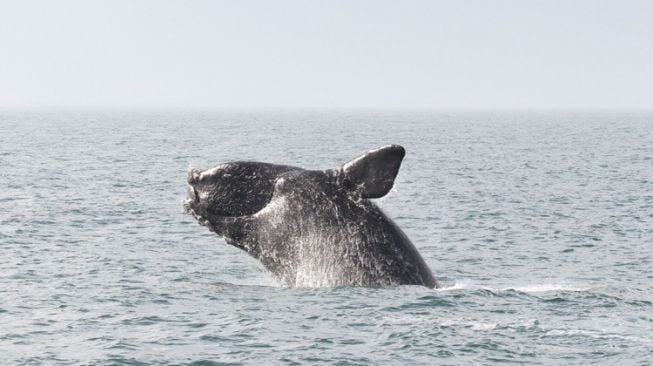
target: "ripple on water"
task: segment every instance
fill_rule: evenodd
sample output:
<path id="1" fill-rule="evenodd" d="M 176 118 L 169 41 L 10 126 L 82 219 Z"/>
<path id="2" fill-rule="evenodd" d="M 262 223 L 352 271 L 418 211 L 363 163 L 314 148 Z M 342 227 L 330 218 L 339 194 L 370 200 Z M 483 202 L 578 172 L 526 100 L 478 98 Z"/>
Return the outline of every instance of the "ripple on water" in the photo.
<path id="1" fill-rule="evenodd" d="M 653 305 L 651 209 L 653 138 L 651 113 L 500 112 L 484 113 L 386 112 L 215 112 L 161 113 L 0 113 L 2 144 L 0 181 L 0 346 L 4 364 L 191 365 L 416 364 L 653 364 Z M 378 203 L 412 240 L 443 286 L 435 290 L 411 286 L 384 288 L 287 289 L 277 286 L 258 262 L 226 244 L 182 212 L 188 166 L 210 166 L 226 160 L 262 160 L 313 168 L 334 167 L 367 149 L 391 142 L 403 144 L 408 151 L 393 191 Z"/>

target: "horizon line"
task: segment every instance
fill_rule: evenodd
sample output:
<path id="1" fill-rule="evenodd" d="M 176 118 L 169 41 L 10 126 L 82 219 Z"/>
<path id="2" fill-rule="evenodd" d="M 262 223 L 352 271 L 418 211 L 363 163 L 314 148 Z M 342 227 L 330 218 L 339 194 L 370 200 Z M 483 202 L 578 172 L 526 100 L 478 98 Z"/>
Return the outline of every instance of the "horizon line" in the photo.
<path id="1" fill-rule="evenodd" d="M 595 111 L 599 112 L 622 111 L 642 112 L 647 111 L 653 111 L 653 107 L 619 107 L 615 106 L 599 107 L 576 106 L 578 107 L 552 106 L 498 106 L 488 107 L 470 106 L 466 107 L 456 106 L 441 106 L 437 107 L 415 106 L 289 106 L 194 106 L 159 106 L 137 105 L 113 105 L 75 106 L 71 105 L 5 106 L 0 105 L 0 111 L 81 111 L 181 111 L 232 111 L 236 112 L 257 111 L 376 111 L 405 111 L 428 112 L 446 112 L 481 111 L 485 112 L 500 111 L 577 111 Z"/>

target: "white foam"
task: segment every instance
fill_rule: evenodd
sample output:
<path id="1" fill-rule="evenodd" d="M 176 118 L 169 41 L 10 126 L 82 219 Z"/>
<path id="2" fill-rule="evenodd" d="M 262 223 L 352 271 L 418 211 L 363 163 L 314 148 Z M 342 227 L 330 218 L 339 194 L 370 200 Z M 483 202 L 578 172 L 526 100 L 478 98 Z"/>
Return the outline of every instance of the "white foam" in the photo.
<path id="1" fill-rule="evenodd" d="M 470 327 L 472 330 L 483 331 L 493 330 L 497 327 L 497 323 L 469 323 Z"/>
<path id="2" fill-rule="evenodd" d="M 528 293 L 534 293 L 547 292 L 560 291 L 583 292 L 588 291 L 593 288 L 589 286 L 583 286 L 564 284 L 538 284 L 534 285 L 524 285 L 520 286 L 508 287 L 501 289 L 501 291 L 506 291 L 510 290 Z"/>
<path id="3" fill-rule="evenodd" d="M 496 288 L 480 285 L 471 280 L 463 279 L 455 281 L 453 285 L 439 288 L 436 291 L 477 290 L 488 290 L 494 292 L 516 291 L 520 292 L 529 293 L 556 292 L 562 291 L 581 292 L 585 292 L 595 288 L 594 286 L 571 284 L 566 283 L 538 284 L 526 284 Z"/>
<path id="4" fill-rule="evenodd" d="M 477 290 L 481 289 L 486 290 L 492 290 L 491 288 L 484 286 L 479 285 L 475 283 L 475 282 L 471 280 L 467 280 L 463 279 L 464 280 L 457 280 L 453 285 L 437 288 L 436 291 L 444 291 L 467 290 Z"/>

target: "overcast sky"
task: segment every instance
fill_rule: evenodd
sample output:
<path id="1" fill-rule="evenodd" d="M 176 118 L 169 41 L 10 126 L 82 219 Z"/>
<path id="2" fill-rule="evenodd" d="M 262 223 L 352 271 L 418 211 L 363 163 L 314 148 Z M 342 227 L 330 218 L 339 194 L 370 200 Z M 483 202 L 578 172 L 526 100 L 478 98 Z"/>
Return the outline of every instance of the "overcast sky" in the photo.
<path id="1" fill-rule="evenodd" d="M 398 1 L 187 1 L 50 1 L 0 0 L 0 107 L 265 107 L 464 108 L 653 108 L 653 1 L 548 0 L 544 1 Z"/>

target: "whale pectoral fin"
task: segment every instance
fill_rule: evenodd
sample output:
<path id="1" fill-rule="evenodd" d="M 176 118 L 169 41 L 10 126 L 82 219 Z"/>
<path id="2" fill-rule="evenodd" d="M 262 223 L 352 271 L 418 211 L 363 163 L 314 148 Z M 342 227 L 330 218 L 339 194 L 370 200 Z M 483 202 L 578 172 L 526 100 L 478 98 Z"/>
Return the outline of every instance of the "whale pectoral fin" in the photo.
<path id="1" fill-rule="evenodd" d="M 388 193 L 393 185 L 406 150 L 402 146 L 396 145 L 388 145 L 377 149 L 369 151 L 365 154 L 345 164 L 341 167 L 340 172 L 347 181 L 360 193 L 362 198 L 378 198 L 382 197 Z"/>

